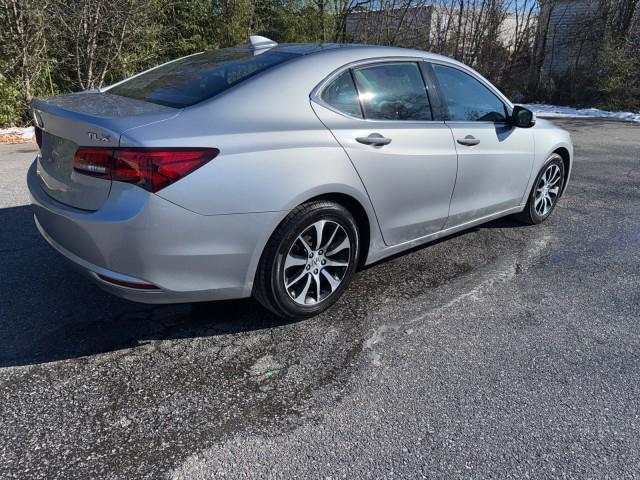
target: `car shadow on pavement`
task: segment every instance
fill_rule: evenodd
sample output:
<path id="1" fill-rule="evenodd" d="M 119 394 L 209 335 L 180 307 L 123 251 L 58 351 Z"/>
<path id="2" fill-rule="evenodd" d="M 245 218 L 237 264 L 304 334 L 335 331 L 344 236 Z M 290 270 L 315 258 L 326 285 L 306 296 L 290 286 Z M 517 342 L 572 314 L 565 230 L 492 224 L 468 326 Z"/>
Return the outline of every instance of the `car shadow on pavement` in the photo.
<path id="1" fill-rule="evenodd" d="M 30 205 L 0 209 L 0 368 L 4 367 L 37 364 L 127 349 L 153 340 L 188 338 L 223 335 L 270 328 L 288 323 L 269 312 L 252 299 L 179 305 L 149 305 L 126 301 L 104 292 L 74 270 L 70 264 L 41 238 L 34 224 Z"/>
<path id="2" fill-rule="evenodd" d="M 224 335 L 266 329 L 291 323 L 274 315 L 252 299 L 175 305 L 149 305 L 132 302 L 107 294 L 74 270 L 70 264 L 41 238 L 34 224 L 31 205 L 0 209 L 0 367 L 30 365 L 75 358 L 131 348 L 155 340 L 190 338 Z M 433 245 L 481 228 L 513 228 L 524 226 L 511 218 L 497 220 L 468 231 L 457 233 L 429 244 Z M 390 257 L 382 262 L 422 249 L 423 245 Z"/>
<path id="3" fill-rule="evenodd" d="M 454 238 L 469 234 L 469 233 L 476 232 L 482 229 L 504 229 L 525 228 L 529 227 L 516 219 L 512 216 L 507 216 L 473 227 L 450 234 L 428 243 L 419 245 L 399 252 L 361 268 L 365 270 L 386 262 L 405 256 L 425 248 L 432 247 L 438 244 L 449 241 Z"/>

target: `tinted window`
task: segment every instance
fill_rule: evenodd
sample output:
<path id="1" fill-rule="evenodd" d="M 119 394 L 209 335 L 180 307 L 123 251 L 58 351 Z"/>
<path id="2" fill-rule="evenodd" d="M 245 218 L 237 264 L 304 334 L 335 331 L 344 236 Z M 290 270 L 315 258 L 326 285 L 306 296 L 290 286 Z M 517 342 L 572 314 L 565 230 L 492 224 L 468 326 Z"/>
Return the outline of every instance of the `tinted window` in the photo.
<path id="1" fill-rule="evenodd" d="M 340 75 L 323 90 L 321 96 L 322 100 L 339 111 L 353 116 L 362 117 L 362 114 L 358 97 L 350 72 L 346 71 Z"/>
<path id="2" fill-rule="evenodd" d="M 418 65 L 414 63 L 399 63 L 397 64 L 385 64 L 361 68 L 354 70 L 354 76 L 357 86 L 365 117 L 370 119 L 389 120 L 433 120 L 424 82 Z"/>
<path id="3" fill-rule="evenodd" d="M 501 121 L 505 119 L 505 105 L 487 87 L 469 75 L 457 69 L 436 64 L 432 65 L 444 96 L 444 99 L 449 111 L 449 119 L 455 121 Z"/>
<path id="4" fill-rule="evenodd" d="M 296 56 L 295 54 L 275 51 L 268 51 L 256 56 L 251 49 L 222 49 L 215 51 L 202 53 L 178 60 L 150 71 L 127 81 L 109 90 L 108 93 L 137 99 L 176 108 L 186 107 L 212 97 L 234 85 L 256 74 Z"/>

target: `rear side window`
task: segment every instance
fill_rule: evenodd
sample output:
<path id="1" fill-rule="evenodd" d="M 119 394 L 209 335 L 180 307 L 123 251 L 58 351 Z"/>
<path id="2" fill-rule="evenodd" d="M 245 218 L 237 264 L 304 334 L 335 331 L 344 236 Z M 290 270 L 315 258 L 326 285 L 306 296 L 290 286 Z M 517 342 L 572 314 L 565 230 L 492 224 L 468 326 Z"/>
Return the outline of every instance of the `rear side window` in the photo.
<path id="1" fill-rule="evenodd" d="M 397 63 L 395 64 L 383 64 L 359 68 L 353 72 L 365 117 L 369 119 L 382 120 L 403 120 L 426 121 L 433 119 L 424 81 L 418 65 L 414 63 Z"/>
<path id="2" fill-rule="evenodd" d="M 485 86 L 473 77 L 455 68 L 436 64 L 432 64 L 433 68 L 449 112 L 449 119 L 453 121 L 484 121 L 499 122 L 505 120 L 506 108 L 502 101 Z"/>
<path id="3" fill-rule="evenodd" d="M 345 71 L 329 84 L 321 93 L 320 98 L 326 103 L 342 113 L 357 117 L 362 118 L 362 114 L 357 92 L 351 76 L 350 71 Z"/>
<path id="4" fill-rule="evenodd" d="M 250 77 L 299 55 L 287 52 L 269 51 L 257 55 L 250 49 L 233 48 L 206 52 L 181 59 L 142 74 L 108 90 L 108 94 L 113 94 L 176 108 L 188 107 L 214 96 Z"/>

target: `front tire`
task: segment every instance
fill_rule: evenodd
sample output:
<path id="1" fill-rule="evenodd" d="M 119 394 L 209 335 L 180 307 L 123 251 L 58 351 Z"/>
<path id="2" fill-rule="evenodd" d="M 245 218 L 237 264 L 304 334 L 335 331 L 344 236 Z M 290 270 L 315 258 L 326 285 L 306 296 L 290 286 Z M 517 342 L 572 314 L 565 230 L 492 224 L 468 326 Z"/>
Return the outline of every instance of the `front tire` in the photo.
<path id="1" fill-rule="evenodd" d="M 565 174 L 564 163 L 559 154 L 552 154 L 538 174 L 534 183 L 524 210 L 516 217 L 522 222 L 528 225 L 540 224 L 548 218 L 554 210 L 563 191 Z"/>
<path id="2" fill-rule="evenodd" d="M 312 201 L 295 208 L 280 224 L 266 245 L 257 270 L 253 294 L 261 304 L 281 317 L 294 319 L 314 316 L 326 310 L 337 301 L 346 289 L 355 272 L 360 250 L 360 238 L 356 222 L 348 210 L 341 205 L 331 201 Z"/>

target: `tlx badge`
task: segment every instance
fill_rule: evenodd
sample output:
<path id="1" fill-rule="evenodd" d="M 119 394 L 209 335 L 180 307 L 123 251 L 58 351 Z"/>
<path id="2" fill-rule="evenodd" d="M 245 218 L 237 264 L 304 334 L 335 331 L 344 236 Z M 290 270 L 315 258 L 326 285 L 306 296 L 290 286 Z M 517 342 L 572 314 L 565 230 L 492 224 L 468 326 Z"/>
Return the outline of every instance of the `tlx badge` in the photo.
<path id="1" fill-rule="evenodd" d="M 100 134 L 96 132 L 88 131 L 87 134 L 91 140 L 93 140 L 105 142 L 109 142 L 112 136 L 104 134 Z"/>

